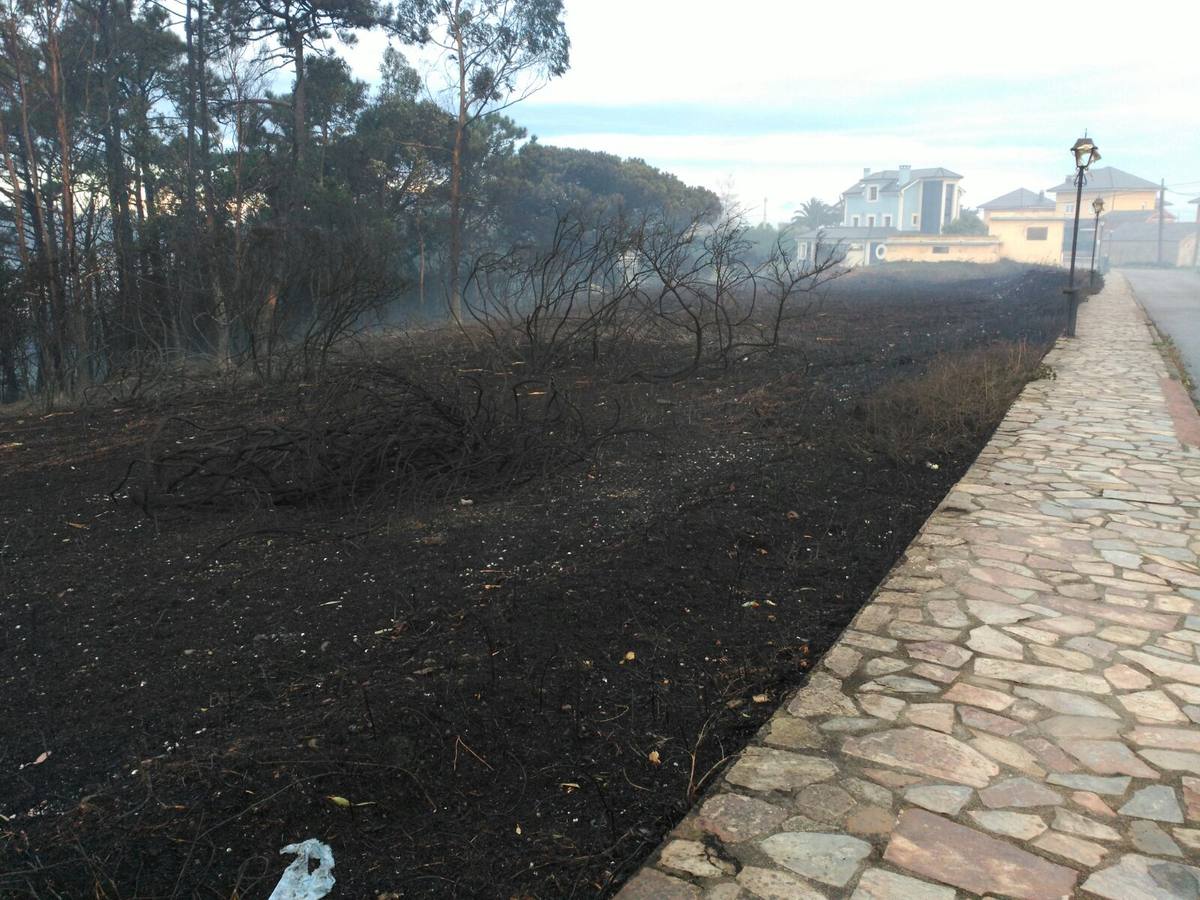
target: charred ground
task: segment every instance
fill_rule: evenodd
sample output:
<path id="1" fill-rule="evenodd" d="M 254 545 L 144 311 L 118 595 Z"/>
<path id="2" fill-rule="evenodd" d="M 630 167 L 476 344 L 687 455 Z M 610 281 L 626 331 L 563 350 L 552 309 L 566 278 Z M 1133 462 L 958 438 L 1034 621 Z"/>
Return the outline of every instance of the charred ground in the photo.
<path id="1" fill-rule="evenodd" d="M 1061 276 L 1049 270 L 892 266 L 843 278 L 789 330 L 784 346 L 723 371 L 670 383 L 614 382 L 576 371 L 568 381 L 580 410 L 620 409 L 631 431 L 611 437 L 585 465 L 556 464 L 501 495 L 463 493 L 384 508 L 303 504 L 142 512 L 124 496 L 110 496 L 153 434 L 159 447 L 209 428 L 290 421 L 297 389 L 189 391 L 148 401 L 0 418 L 0 659 L 0 892 L 9 897 L 264 897 L 280 874 L 282 844 L 316 836 L 334 847 L 339 897 L 557 897 L 611 895 L 844 626 L 980 448 L 1061 324 Z M 416 374 L 433 364 L 409 347 L 388 364 Z M 979 379 L 986 379 L 987 401 L 968 402 Z M 938 396 L 951 383 L 963 398 Z"/>

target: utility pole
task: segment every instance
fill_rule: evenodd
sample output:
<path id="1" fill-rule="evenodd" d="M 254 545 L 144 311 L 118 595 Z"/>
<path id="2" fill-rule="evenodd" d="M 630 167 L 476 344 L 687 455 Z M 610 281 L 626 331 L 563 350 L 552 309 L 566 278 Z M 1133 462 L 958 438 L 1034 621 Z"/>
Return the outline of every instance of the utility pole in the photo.
<path id="1" fill-rule="evenodd" d="M 1164 228 L 1165 212 L 1165 178 L 1160 181 L 1160 188 L 1158 202 L 1158 214 L 1157 265 L 1163 265 Z"/>

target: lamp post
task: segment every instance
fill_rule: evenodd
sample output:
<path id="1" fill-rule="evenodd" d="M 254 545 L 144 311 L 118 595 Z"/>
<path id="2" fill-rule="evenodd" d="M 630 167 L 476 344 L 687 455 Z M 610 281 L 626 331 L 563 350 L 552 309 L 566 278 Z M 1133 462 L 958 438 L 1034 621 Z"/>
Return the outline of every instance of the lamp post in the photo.
<path id="1" fill-rule="evenodd" d="M 1100 154 L 1094 142 L 1085 135 L 1076 141 L 1071 150 L 1075 158 L 1077 195 L 1074 207 L 1074 228 L 1072 240 L 1069 279 L 1069 284 L 1065 291 L 1068 297 L 1067 314 L 1067 337 L 1075 337 L 1077 310 L 1077 288 L 1075 284 L 1075 274 L 1082 188 L 1085 181 L 1085 173 L 1092 163 L 1100 160 Z"/>
<path id="2" fill-rule="evenodd" d="M 1094 291 L 1095 283 L 1094 277 L 1095 273 L 1095 263 L 1100 233 L 1100 217 L 1104 210 L 1105 205 L 1102 197 L 1097 197 L 1092 204 L 1092 208 L 1095 214 L 1095 222 L 1093 236 L 1093 244 L 1091 258 L 1091 263 L 1089 281 L 1089 291 Z"/>

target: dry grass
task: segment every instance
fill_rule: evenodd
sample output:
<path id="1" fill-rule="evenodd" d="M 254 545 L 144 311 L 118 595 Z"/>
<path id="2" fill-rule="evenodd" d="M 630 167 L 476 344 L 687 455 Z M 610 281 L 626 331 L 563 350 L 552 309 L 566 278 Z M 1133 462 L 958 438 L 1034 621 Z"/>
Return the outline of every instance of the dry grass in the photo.
<path id="1" fill-rule="evenodd" d="M 987 437 L 996 427 L 1027 382 L 1046 375 L 1041 363 L 1046 347 L 1033 347 L 1023 341 L 998 343 L 970 351 L 938 356 L 919 375 L 887 384 L 865 401 L 858 410 L 865 426 L 858 436 L 867 452 L 881 453 L 895 462 L 912 465 L 943 457 Z"/>

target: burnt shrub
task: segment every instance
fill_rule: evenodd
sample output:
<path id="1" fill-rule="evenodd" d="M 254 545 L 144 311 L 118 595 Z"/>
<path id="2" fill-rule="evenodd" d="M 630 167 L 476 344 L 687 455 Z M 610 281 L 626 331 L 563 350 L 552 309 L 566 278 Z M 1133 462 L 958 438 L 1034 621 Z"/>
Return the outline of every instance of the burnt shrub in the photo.
<path id="1" fill-rule="evenodd" d="M 963 351 L 938 355 L 917 375 L 888 382 L 860 403 L 855 410 L 857 427 L 852 427 L 846 441 L 859 452 L 882 455 L 900 465 L 916 465 L 947 457 L 985 440 L 993 432 L 1025 385 L 1046 373 L 1041 363 L 1046 347 L 1007 341 Z"/>

